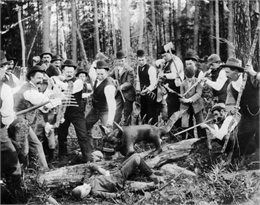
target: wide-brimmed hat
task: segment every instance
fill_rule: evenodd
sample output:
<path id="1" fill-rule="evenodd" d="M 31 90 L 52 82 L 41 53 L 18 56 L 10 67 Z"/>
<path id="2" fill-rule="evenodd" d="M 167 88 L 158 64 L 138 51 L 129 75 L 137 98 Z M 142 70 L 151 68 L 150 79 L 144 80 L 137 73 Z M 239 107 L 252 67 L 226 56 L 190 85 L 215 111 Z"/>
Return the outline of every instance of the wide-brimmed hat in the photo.
<path id="1" fill-rule="evenodd" d="M 138 49 L 137 52 L 137 57 L 144 57 L 145 55 L 145 51 L 142 49 Z"/>
<path id="2" fill-rule="evenodd" d="M 40 54 L 40 58 L 42 59 L 43 55 L 50 55 L 52 59 L 53 55 L 51 52 L 45 51 L 44 52 Z"/>
<path id="3" fill-rule="evenodd" d="M 190 60 L 197 61 L 198 63 L 199 59 L 199 56 L 197 54 L 190 53 L 186 54 L 186 56 L 184 58 L 184 60 Z"/>
<path id="4" fill-rule="evenodd" d="M 116 53 L 116 57 L 117 59 L 121 59 L 126 58 L 126 56 L 124 52 L 120 51 Z"/>
<path id="5" fill-rule="evenodd" d="M 222 67 L 227 67 L 231 68 L 236 69 L 240 72 L 244 72 L 244 68 L 242 67 L 241 66 L 241 62 L 240 60 L 233 57 L 232 57 L 228 58 L 228 59 L 225 64 L 219 66 Z"/>
<path id="6" fill-rule="evenodd" d="M 215 112 L 213 111 L 218 110 L 225 109 L 226 108 L 224 103 L 218 103 L 216 104 L 212 107 L 211 112 Z"/>
<path id="7" fill-rule="evenodd" d="M 99 61 L 96 63 L 96 67 L 94 68 L 99 69 L 104 69 L 108 71 L 109 69 L 109 65 L 104 61 Z"/>
<path id="8" fill-rule="evenodd" d="M 61 56 L 57 55 L 56 55 L 52 57 L 51 63 L 55 62 L 56 61 L 62 61 L 63 60 Z"/>
<path id="9" fill-rule="evenodd" d="M 217 54 L 212 54 L 208 57 L 207 62 L 208 66 L 209 65 L 213 63 L 221 62 L 220 56 Z"/>
<path id="10" fill-rule="evenodd" d="M 83 73 L 87 76 L 88 75 L 87 71 L 86 71 L 83 69 L 78 69 L 76 75 L 74 76 L 78 77 L 79 75 L 79 74 Z"/>
<path id="11" fill-rule="evenodd" d="M 166 51 L 164 46 L 161 46 L 161 48 L 159 52 L 160 55 L 161 53 L 161 55 L 166 53 L 170 53 L 170 50 L 172 54 L 175 54 L 176 53 L 175 49 L 171 49 Z"/>
<path id="12" fill-rule="evenodd" d="M 40 65 L 36 65 L 34 66 L 28 70 L 27 75 L 26 76 L 29 81 L 29 77 L 34 73 L 39 72 L 46 73 L 45 69 L 41 66 Z"/>
<path id="13" fill-rule="evenodd" d="M 74 60 L 68 59 L 66 60 L 65 60 L 61 67 L 61 69 L 62 69 L 67 66 L 70 67 L 74 67 L 75 70 L 77 67 L 76 63 L 75 65 L 73 61 Z"/>
<path id="14" fill-rule="evenodd" d="M 7 61 L 7 59 L 5 54 L 1 49 L 0 54 L 0 66 L 10 64 L 10 61 Z"/>

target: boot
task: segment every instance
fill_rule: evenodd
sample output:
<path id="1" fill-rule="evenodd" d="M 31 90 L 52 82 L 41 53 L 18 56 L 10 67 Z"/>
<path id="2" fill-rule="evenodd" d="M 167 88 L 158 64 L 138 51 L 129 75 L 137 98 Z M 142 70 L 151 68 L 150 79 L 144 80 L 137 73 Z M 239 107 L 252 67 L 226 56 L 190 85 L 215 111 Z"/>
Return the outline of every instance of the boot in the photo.
<path id="1" fill-rule="evenodd" d="M 53 166 L 54 156 L 54 150 L 56 149 L 49 149 L 48 152 L 48 165 L 50 169 L 56 168 Z"/>

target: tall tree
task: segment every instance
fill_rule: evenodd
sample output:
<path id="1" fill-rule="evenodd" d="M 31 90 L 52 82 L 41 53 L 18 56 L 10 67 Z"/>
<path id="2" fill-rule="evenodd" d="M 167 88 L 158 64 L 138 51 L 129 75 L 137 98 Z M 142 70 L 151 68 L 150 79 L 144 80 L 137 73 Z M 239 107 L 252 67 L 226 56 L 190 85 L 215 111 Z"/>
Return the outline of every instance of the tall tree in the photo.
<path id="1" fill-rule="evenodd" d="M 211 0 L 209 4 L 209 12 L 210 28 L 210 35 L 213 36 L 214 36 L 214 1 Z M 210 38 L 210 43 L 211 53 L 215 53 L 214 39 L 212 38 Z"/>
<path id="2" fill-rule="evenodd" d="M 157 34 L 156 29 L 156 25 L 155 10 L 155 0 L 151 0 L 151 4 L 152 20 L 152 39 L 151 43 L 152 43 L 151 55 L 155 58 L 156 56 L 156 52 L 152 52 L 154 51 L 157 51 L 156 36 L 158 36 L 154 34 Z"/>
<path id="3" fill-rule="evenodd" d="M 25 67 L 25 59 L 26 61 L 25 56 L 26 48 L 25 43 L 24 32 L 22 23 L 22 19 L 21 8 L 20 6 L 17 6 L 18 14 L 18 20 L 20 32 L 21 41 L 22 49 L 22 66 Z"/>
<path id="4" fill-rule="evenodd" d="M 141 48 L 142 48 L 143 41 L 143 37 L 144 21 L 144 3 L 143 1 L 139 1 L 139 27 L 138 42 L 138 47 Z"/>
<path id="5" fill-rule="evenodd" d="M 98 26 L 99 28 L 98 23 L 98 14 L 97 9 L 98 11 L 97 4 L 97 0 L 94 0 L 94 17 L 95 33 L 96 48 L 96 52 L 100 52 L 100 44 L 99 35 L 99 31 Z"/>
<path id="6" fill-rule="evenodd" d="M 114 26 L 115 22 L 115 10 L 114 12 L 116 4 L 115 5 L 114 0 L 111 0 L 111 20 L 112 34 L 113 48 L 113 52 L 116 53 L 117 51 L 117 46 L 116 33 L 115 24 Z"/>
<path id="7" fill-rule="evenodd" d="M 220 51 L 219 38 L 219 0 L 215 0 L 215 21 L 216 37 L 216 52 L 219 56 L 220 55 Z"/>
<path id="8" fill-rule="evenodd" d="M 193 44 L 193 48 L 196 52 L 197 54 L 198 52 L 198 47 L 199 31 L 199 1 L 195 1 L 195 5 L 194 20 L 194 33 Z"/>
<path id="9" fill-rule="evenodd" d="M 75 0 L 73 0 L 71 1 L 72 17 L 72 24 L 71 28 L 72 40 L 72 58 L 74 62 L 77 62 L 77 27 L 76 10 L 76 5 Z"/>
<path id="10" fill-rule="evenodd" d="M 50 38 L 49 40 L 50 32 L 50 28 L 49 15 L 49 11 L 48 0 L 42 0 L 42 11 L 43 27 L 43 32 L 42 45 L 43 45 L 42 47 L 43 51 L 49 51 L 50 49 Z"/>
<path id="11" fill-rule="evenodd" d="M 122 48 L 123 52 L 125 52 L 127 56 L 129 56 L 131 47 L 130 44 L 130 24 L 129 5 L 129 1 L 123 0 L 121 0 L 121 25 L 122 43 Z M 129 58 L 128 59 L 129 61 Z"/>
<path id="12" fill-rule="evenodd" d="M 228 42 L 229 40 L 228 49 L 228 57 L 234 56 L 235 52 L 234 54 L 234 48 L 233 44 L 234 39 L 233 34 L 234 36 L 234 32 L 233 23 L 234 25 L 233 18 L 234 14 L 233 13 L 233 0 L 229 0 L 228 3 L 229 14 L 228 19 Z"/>

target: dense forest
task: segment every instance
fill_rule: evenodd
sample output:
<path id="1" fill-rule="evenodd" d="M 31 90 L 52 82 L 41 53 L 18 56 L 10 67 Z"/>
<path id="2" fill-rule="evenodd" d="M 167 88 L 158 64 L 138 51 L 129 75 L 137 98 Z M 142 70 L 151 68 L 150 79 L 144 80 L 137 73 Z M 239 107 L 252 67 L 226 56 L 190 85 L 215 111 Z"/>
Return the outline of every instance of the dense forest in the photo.
<path id="1" fill-rule="evenodd" d="M 174 43 L 176 54 L 183 59 L 189 49 L 194 49 L 201 58 L 208 56 L 212 53 L 219 53 L 224 63 L 229 56 L 233 55 L 245 62 L 247 60 L 251 42 L 253 38 L 259 12 L 259 2 L 255 0 L 159 0 L 128 0 L 93 0 L 89 1 L 83 0 L 2 0 L 1 5 L 1 49 L 18 60 L 18 65 L 30 65 L 30 59 L 44 51 L 49 50 L 53 53 L 61 55 L 65 58 L 71 58 L 78 62 L 83 60 L 83 46 L 87 57 L 90 62 L 94 59 L 96 53 L 100 51 L 113 58 L 118 50 L 123 50 L 129 56 L 129 60 L 133 59 L 136 50 L 141 47 L 154 59 L 161 58 L 158 54 L 162 46 L 170 42 Z M 255 65 L 258 61 L 260 53 L 258 47 L 256 51 Z"/>

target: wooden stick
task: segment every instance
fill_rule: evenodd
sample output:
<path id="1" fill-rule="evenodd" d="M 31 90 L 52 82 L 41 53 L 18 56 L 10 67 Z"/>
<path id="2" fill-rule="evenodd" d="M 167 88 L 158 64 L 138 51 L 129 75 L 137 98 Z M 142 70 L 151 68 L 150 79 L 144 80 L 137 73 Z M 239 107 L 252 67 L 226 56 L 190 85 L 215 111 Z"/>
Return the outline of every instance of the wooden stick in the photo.
<path id="1" fill-rule="evenodd" d="M 184 130 L 174 134 L 174 136 L 177 136 L 178 135 L 186 132 L 199 126 L 202 124 L 207 123 L 213 120 L 214 119 L 210 119 L 206 121 L 196 125 L 192 127 L 188 128 Z"/>
<path id="2" fill-rule="evenodd" d="M 20 32 L 21 41 L 22 49 L 22 67 L 25 67 L 25 46 L 24 33 L 22 24 L 21 13 L 21 7 L 17 6 L 18 7 L 17 11 L 18 9 L 18 20 Z"/>
<path id="3" fill-rule="evenodd" d="M 31 111 L 39 108 L 49 103 L 51 101 L 47 101 L 38 105 L 33 106 L 24 110 L 17 112 L 16 115 L 17 116 L 24 114 Z"/>

